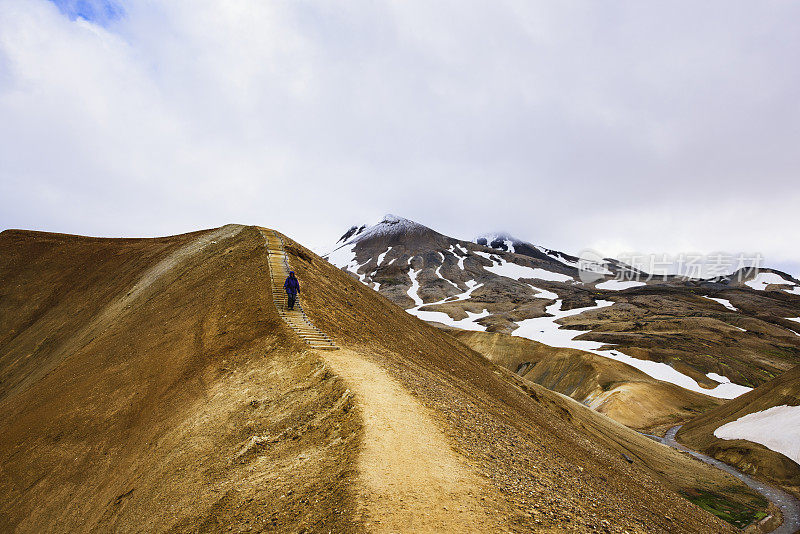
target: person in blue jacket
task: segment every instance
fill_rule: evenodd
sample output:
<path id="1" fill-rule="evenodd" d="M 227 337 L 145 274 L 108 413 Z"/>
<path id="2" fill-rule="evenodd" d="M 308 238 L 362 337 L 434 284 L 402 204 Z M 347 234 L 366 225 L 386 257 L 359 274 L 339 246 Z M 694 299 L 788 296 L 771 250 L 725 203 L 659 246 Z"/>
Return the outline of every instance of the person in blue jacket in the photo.
<path id="1" fill-rule="evenodd" d="M 293 310 L 296 300 L 297 296 L 300 291 L 300 287 L 299 282 L 295 275 L 294 271 L 290 271 L 289 275 L 285 281 L 284 286 L 285 292 L 286 290 L 288 300 L 287 304 L 288 310 Z"/>

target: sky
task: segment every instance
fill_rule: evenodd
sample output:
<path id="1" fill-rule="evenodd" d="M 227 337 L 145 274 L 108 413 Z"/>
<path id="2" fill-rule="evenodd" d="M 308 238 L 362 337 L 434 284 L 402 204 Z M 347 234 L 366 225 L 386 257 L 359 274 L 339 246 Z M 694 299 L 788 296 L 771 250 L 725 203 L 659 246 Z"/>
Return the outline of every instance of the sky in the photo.
<path id="1" fill-rule="evenodd" d="M 679 2 L 631 1 L 405 1 L 125 0 L 0 0 L 0 229 L 22 228 L 101 236 L 164 236 L 233 222 L 273 227 L 318 251 L 327 251 L 350 225 L 376 222 L 387 212 L 409 218 L 463 240 L 489 231 L 507 231 L 527 241 L 575 254 L 588 248 L 609 256 L 631 253 L 761 253 L 767 264 L 800 275 L 800 178 L 800 2 L 740 1 Z"/>

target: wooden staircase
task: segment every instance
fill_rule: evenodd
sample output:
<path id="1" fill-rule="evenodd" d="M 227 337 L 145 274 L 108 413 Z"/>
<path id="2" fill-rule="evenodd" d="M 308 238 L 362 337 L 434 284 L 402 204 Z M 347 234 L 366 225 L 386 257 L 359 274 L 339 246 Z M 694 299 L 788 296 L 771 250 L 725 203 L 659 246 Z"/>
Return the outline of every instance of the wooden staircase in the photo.
<path id="1" fill-rule="evenodd" d="M 284 249 L 283 239 L 275 232 L 261 230 L 268 253 L 273 300 L 279 314 L 282 318 L 293 331 L 311 347 L 320 350 L 337 350 L 338 348 L 326 334 L 315 327 L 304 312 L 298 298 L 293 310 L 287 310 L 287 298 L 283 285 L 288 275 L 290 268 Z"/>

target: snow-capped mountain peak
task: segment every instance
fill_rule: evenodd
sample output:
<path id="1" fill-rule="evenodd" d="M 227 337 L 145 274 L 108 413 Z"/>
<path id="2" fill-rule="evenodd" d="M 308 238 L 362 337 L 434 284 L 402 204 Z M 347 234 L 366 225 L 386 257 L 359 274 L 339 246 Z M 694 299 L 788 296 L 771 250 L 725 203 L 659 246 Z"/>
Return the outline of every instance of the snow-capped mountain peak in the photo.
<path id="1" fill-rule="evenodd" d="M 495 232 L 480 235 L 473 240 L 474 243 L 496 249 L 515 253 L 515 245 L 524 244 L 528 244 L 521 240 L 520 240 L 505 232 Z"/>
<path id="2" fill-rule="evenodd" d="M 344 234 L 337 244 L 350 244 L 376 237 L 386 237 L 396 235 L 401 235 L 428 230 L 428 228 L 411 220 L 391 214 L 387 214 L 377 223 L 371 226 L 362 225 L 360 226 L 354 226 Z"/>

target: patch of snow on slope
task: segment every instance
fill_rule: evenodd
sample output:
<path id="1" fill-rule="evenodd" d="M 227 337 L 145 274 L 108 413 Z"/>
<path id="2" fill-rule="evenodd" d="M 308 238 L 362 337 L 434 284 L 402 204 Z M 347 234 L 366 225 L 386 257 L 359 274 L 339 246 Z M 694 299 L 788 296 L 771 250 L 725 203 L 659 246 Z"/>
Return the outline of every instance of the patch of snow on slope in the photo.
<path id="1" fill-rule="evenodd" d="M 595 286 L 597 289 L 601 289 L 614 291 L 618 291 L 627 289 L 646 285 L 646 283 L 637 281 L 622 281 L 613 279 L 598 284 Z"/>
<path id="2" fill-rule="evenodd" d="M 533 247 L 540 252 L 557 261 L 565 265 L 575 268 L 580 268 L 579 262 L 569 260 L 565 258 L 559 253 L 545 248 L 537 245 Z M 610 272 L 607 274 L 611 274 Z"/>
<path id="3" fill-rule="evenodd" d="M 480 313 L 476 313 L 465 311 L 467 318 L 459 320 L 454 320 L 447 314 L 443 312 L 431 311 L 423 311 L 415 308 L 406 311 L 425 321 L 429 321 L 438 322 L 453 327 L 465 330 L 478 331 L 485 331 L 487 328 L 475 322 L 480 319 L 491 315 L 486 309 Z"/>
<path id="4" fill-rule="evenodd" d="M 520 327 L 513 331 L 512 335 L 531 339 L 551 346 L 573 348 L 589 352 L 625 363 L 644 372 L 653 378 L 675 384 L 683 388 L 719 398 L 731 399 L 752 389 L 728 382 L 720 385 L 713 389 L 704 389 L 692 378 L 663 363 L 634 358 L 614 350 L 600 350 L 606 343 L 574 339 L 586 331 L 563 329 L 556 321 L 561 318 L 611 306 L 613 302 L 599 300 L 595 306 L 565 311 L 561 311 L 562 301 L 558 300 L 545 309 L 551 316 L 523 320 L 518 323 Z"/>
<path id="5" fill-rule="evenodd" d="M 616 351 L 592 351 L 599 355 L 608 357 L 627 364 L 640 370 L 656 379 L 674 384 L 689 390 L 724 399 L 732 399 L 753 389 L 730 382 L 722 383 L 712 389 L 703 388 L 692 378 L 676 370 L 667 364 L 634 358 Z"/>
<path id="6" fill-rule="evenodd" d="M 492 248 L 497 248 L 503 250 L 499 247 L 493 247 L 492 243 L 503 243 L 503 244 L 508 252 L 515 253 L 515 243 L 522 243 L 507 233 L 490 233 L 488 234 L 484 234 L 472 240 L 477 244 L 481 244 L 480 241 L 485 241 L 485 246 Z"/>
<path id="7" fill-rule="evenodd" d="M 354 253 L 355 244 L 348 244 L 340 247 L 331 252 L 327 256 L 327 260 L 338 268 L 340 269 L 345 268 L 349 268 L 350 265 L 355 263 L 355 251 Z"/>
<path id="8" fill-rule="evenodd" d="M 414 301 L 418 308 L 424 304 L 423 300 L 419 297 L 418 293 L 420 286 L 420 284 L 417 278 L 420 270 L 410 269 L 408 273 L 411 279 L 412 284 L 407 293 Z"/>
<path id="9" fill-rule="evenodd" d="M 717 373 L 710 372 L 706 374 L 706 376 L 715 381 L 721 383 L 731 383 L 732 381 L 728 378 L 725 376 L 717 374 Z"/>
<path id="10" fill-rule="evenodd" d="M 436 302 L 425 305 L 420 301 L 416 306 L 405 311 L 423 320 L 438 322 L 450 326 L 465 330 L 484 331 L 486 328 L 474 322 L 491 314 L 485 309 L 480 313 L 473 313 L 466 310 L 467 318 L 459 320 L 452 319 L 449 315 L 443 312 L 433 311 L 425 311 L 418 309 L 424 306 L 433 306 L 447 302 L 456 302 L 469 299 L 474 291 L 484 284 L 478 284 L 474 279 L 466 282 L 468 291 L 454 297 L 450 297 Z"/>
<path id="11" fill-rule="evenodd" d="M 358 277 L 360 282 L 369 286 L 365 279 L 367 274 L 361 274 L 358 272 L 361 267 L 367 263 L 369 263 L 369 260 L 363 264 L 359 264 L 356 260 L 356 255 L 354 249 L 356 245 L 355 243 L 351 243 L 342 246 L 328 254 L 327 259 L 330 263 L 341 269 L 345 269 L 354 274 Z"/>
<path id="12" fill-rule="evenodd" d="M 513 263 L 508 262 L 497 256 L 497 260 L 488 253 L 476 251 L 475 253 L 491 261 L 493 265 L 488 267 L 484 267 L 484 269 L 497 275 L 517 280 L 522 278 L 529 279 L 538 279 L 546 281 L 562 282 L 573 281 L 575 280 L 570 276 L 545 270 L 540 268 L 533 268 Z"/>
<path id="13" fill-rule="evenodd" d="M 459 269 L 464 270 L 464 262 L 467 252 L 467 251 L 462 249 L 464 248 L 459 245 L 454 246 L 452 244 L 448 250 L 453 256 L 457 258 L 458 262 Z M 460 256 L 454 252 L 456 247 L 463 250 L 465 256 Z"/>
<path id="14" fill-rule="evenodd" d="M 597 275 L 611 276 L 614 274 L 607 268 L 608 262 L 604 261 L 595 261 L 582 257 L 577 261 L 570 260 L 566 258 L 559 252 L 547 249 L 537 245 L 535 247 L 538 251 L 559 262 L 567 266 L 575 268 L 579 270 L 590 272 Z"/>
<path id="15" fill-rule="evenodd" d="M 387 250 L 379 255 L 377 259 L 377 266 L 380 266 L 383 260 L 387 254 L 391 251 L 393 247 L 389 246 Z"/>
<path id="16" fill-rule="evenodd" d="M 468 289 L 467 291 L 461 294 L 454 297 L 449 297 L 438 303 L 447 302 L 455 302 L 469 299 L 474 291 L 483 286 L 483 284 L 479 284 L 473 279 L 466 282 Z"/>
<path id="17" fill-rule="evenodd" d="M 435 273 L 438 277 L 456 287 L 456 289 L 460 289 L 457 285 L 448 279 L 444 277 L 441 273 L 441 269 L 444 264 L 445 258 L 444 254 L 440 252 L 437 253 L 441 256 L 441 259 L 442 263 L 436 268 Z"/>
<path id="18" fill-rule="evenodd" d="M 727 308 L 733 311 L 738 311 L 738 309 L 733 306 L 729 300 L 721 298 L 715 298 L 707 296 L 703 296 L 703 298 L 711 300 L 717 302 Z"/>
<path id="19" fill-rule="evenodd" d="M 563 302 L 560 298 L 553 304 L 546 307 L 546 311 L 550 316 L 522 320 L 518 322 L 518 328 L 513 331 L 511 335 L 531 339 L 555 347 L 575 348 L 581 350 L 596 350 L 606 344 L 593 341 L 574 340 L 573 339 L 585 331 L 563 329 L 556 321 L 564 317 L 580 314 L 584 312 L 611 306 L 613 302 L 600 300 L 593 306 L 564 311 L 560 310 Z"/>
<path id="20" fill-rule="evenodd" d="M 784 291 L 788 293 L 796 295 L 800 295 L 800 285 L 799 285 L 797 286 L 796 286 L 791 289 L 785 289 Z"/>
<path id="21" fill-rule="evenodd" d="M 786 318 L 786 319 L 791 321 L 800 322 L 800 317 L 796 317 L 798 318 Z"/>
<path id="22" fill-rule="evenodd" d="M 776 273 L 768 272 L 759 272 L 756 277 L 751 280 L 745 282 L 745 284 L 754 289 L 759 290 L 765 290 L 766 286 L 772 284 L 794 285 L 794 283 L 785 279 Z"/>
<path id="23" fill-rule="evenodd" d="M 760 444 L 791 459 L 796 463 L 800 464 L 800 406 L 780 405 L 761 411 L 748 414 L 736 420 L 718 427 L 714 432 L 715 437 L 727 440 L 742 439 Z"/>
<path id="24" fill-rule="evenodd" d="M 533 296 L 536 298 L 540 298 L 550 300 L 555 300 L 560 297 L 556 293 L 539 288 L 530 284 L 527 284 L 534 290 L 538 292 Z"/>

